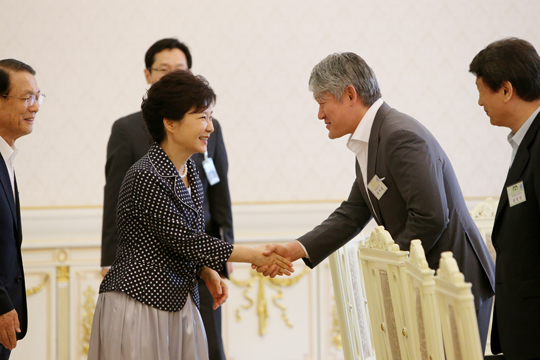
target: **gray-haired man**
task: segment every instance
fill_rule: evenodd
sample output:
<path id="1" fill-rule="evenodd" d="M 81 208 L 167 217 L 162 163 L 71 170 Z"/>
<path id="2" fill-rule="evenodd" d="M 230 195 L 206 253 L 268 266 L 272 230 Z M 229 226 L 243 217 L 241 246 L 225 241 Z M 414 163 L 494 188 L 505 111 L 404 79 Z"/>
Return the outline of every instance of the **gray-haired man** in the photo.
<path id="1" fill-rule="evenodd" d="M 416 120 L 392 108 L 382 100 L 378 83 L 374 73 L 361 57 L 353 53 L 331 54 L 313 68 L 309 82 L 309 87 L 319 105 L 318 118 L 324 122 L 332 140 L 349 134 L 348 148 L 356 154 L 356 176 L 349 197 L 321 224 L 295 241 L 282 245 L 270 245 L 266 252 L 274 251 L 293 260 L 303 258 L 309 267 L 315 266 L 358 234 L 372 218 L 387 229 L 402 250 L 408 250 L 412 239 L 421 239 L 428 263 L 432 269 L 438 269 L 440 256 L 443 251 L 452 251 L 466 280 L 472 283 L 482 345 L 485 347 L 491 310 L 494 282 L 494 263 L 468 211 L 450 161 L 439 144 L 430 132 Z M 258 269 L 266 274 L 276 275 L 274 269 Z"/>

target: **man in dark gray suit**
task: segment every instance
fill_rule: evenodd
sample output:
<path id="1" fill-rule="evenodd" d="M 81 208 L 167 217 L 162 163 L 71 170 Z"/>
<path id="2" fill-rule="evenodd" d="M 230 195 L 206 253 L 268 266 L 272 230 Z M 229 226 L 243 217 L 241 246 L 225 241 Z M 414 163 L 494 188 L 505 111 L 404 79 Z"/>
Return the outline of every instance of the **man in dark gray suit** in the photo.
<path id="1" fill-rule="evenodd" d="M 508 173 L 498 205 L 492 236 L 493 245 L 496 251 L 496 293 L 491 342 L 492 353 L 503 352 L 505 359 L 519 360 L 540 359 L 540 168 L 540 56 L 531 44 L 522 39 L 508 38 L 490 44 L 476 55 L 470 65 L 470 72 L 475 75 L 479 94 L 478 104 L 483 107 L 493 125 L 507 127 L 511 130 L 508 140 L 513 150 Z"/>
<path id="2" fill-rule="evenodd" d="M 116 212 L 120 188 L 125 175 L 129 168 L 150 150 L 151 142 L 140 111 L 115 121 L 107 147 L 106 180 L 104 192 L 104 204 L 102 234 L 102 254 L 101 259 L 103 277 L 115 260 L 118 244 L 118 236 L 116 226 Z M 231 203 L 228 182 L 228 162 L 221 129 L 219 122 L 213 118 L 214 131 L 209 139 L 206 154 L 196 154 L 192 157 L 197 166 L 205 195 L 203 206 L 205 219 L 206 234 L 225 240 L 230 244 L 234 243 Z M 188 47 L 176 39 L 168 38 L 157 41 L 149 48 L 145 56 L 145 76 L 148 84 L 153 84 L 166 74 L 175 70 L 189 70 L 192 65 L 192 58 Z M 203 281 L 199 278 L 200 310 L 207 336 L 210 360 L 224 360 L 225 358 L 221 333 L 221 308 L 213 310 L 213 298 Z M 215 174 L 203 168 L 203 162 L 211 168 L 213 162 Z M 231 268 L 229 262 L 222 276 L 227 277 Z"/>
<path id="3" fill-rule="evenodd" d="M 298 239 L 282 246 L 272 245 L 267 249 L 268 253 L 274 251 L 293 260 L 303 258 L 309 267 L 314 267 L 336 250 L 356 236 L 372 218 L 380 225 L 385 227 L 402 250 L 409 250 L 411 240 L 420 239 L 425 250 L 428 263 L 431 269 L 438 269 L 440 254 L 444 251 L 452 251 L 466 280 L 472 283 L 481 339 L 484 348 L 488 330 L 493 292 L 494 264 L 477 228 L 469 214 L 450 161 L 432 134 L 416 120 L 395 110 L 382 101 L 378 83 L 374 73 L 361 57 L 353 53 L 331 54 L 314 67 L 309 82 L 309 87 L 319 105 L 318 118 L 324 121 L 331 140 L 350 134 L 347 147 L 356 154 L 356 176 L 349 197 L 320 225 Z M 276 275 L 274 269 L 258 269 L 266 274 Z"/>

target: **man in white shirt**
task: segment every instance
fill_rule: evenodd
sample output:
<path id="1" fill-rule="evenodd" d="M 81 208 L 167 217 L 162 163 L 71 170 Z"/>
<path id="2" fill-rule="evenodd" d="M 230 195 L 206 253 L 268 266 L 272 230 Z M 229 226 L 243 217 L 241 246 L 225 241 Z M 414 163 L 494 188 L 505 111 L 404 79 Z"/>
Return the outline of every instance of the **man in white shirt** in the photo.
<path id="1" fill-rule="evenodd" d="M 540 359 L 540 181 L 540 57 L 534 47 L 527 41 L 515 38 L 508 38 L 491 43 L 476 55 L 470 65 L 469 71 L 475 75 L 479 94 L 478 105 L 483 106 L 493 125 L 507 127 L 511 130 L 508 140 L 512 148 L 509 171 L 500 197 L 492 235 L 493 244 L 496 251 L 495 300 L 491 344 L 493 353 L 503 352 L 505 359 Z"/>
<path id="2" fill-rule="evenodd" d="M 410 240 L 421 239 L 429 266 L 433 269 L 438 269 L 441 252 L 452 251 L 460 269 L 465 274 L 465 280 L 472 283 L 479 328 L 483 346 L 485 346 L 489 323 L 494 285 L 494 265 L 483 240 L 468 211 L 450 161 L 432 134 L 416 120 L 392 108 L 382 100 L 378 83 L 374 73 L 361 57 L 353 53 L 331 54 L 313 68 L 309 82 L 309 87 L 319 105 L 318 118 L 324 121 L 332 140 L 349 134 L 348 147 L 356 154 L 356 176 L 349 197 L 320 225 L 298 239 L 282 246 L 270 245 L 267 252 L 275 251 L 292 260 L 303 258 L 308 266 L 313 267 L 357 235 L 372 218 L 380 225 L 384 226 L 402 250 L 409 250 Z M 275 275 L 271 269 L 257 269 L 266 274 Z"/>
<path id="3" fill-rule="evenodd" d="M 0 360 L 8 359 L 12 350 L 16 347 L 18 339 L 22 339 L 25 335 L 27 330 L 27 311 L 24 274 L 21 253 L 22 232 L 21 227 L 19 198 L 13 162 L 18 150 L 15 146 L 15 141 L 20 137 L 32 132 L 34 120 L 45 95 L 41 94 L 35 78 L 35 71 L 29 66 L 17 60 L 11 59 L 0 60 L 0 152 L 2 156 L 0 163 Z"/>

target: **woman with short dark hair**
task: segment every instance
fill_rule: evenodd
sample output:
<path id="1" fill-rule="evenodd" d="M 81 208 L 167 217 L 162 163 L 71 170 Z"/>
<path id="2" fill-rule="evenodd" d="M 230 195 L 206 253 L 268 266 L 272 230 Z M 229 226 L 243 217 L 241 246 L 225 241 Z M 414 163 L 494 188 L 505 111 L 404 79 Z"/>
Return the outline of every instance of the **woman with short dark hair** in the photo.
<path id="1" fill-rule="evenodd" d="M 190 158 L 194 153 L 206 151 L 207 141 L 213 130 L 211 109 L 217 98 L 205 78 L 183 71 L 176 71 L 164 76 L 150 88 L 142 104 L 142 113 L 149 132 L 155 142 L 146 155 L 133 165 L 126 175 L 119 196 L 117 223 L 120 240 L 116 259 L 100 286 L 100 294 L 96 308 L 90 344 L 89 359 L 111 360 L 140 359 L 208 359 L 206 338 L 202 321 L 198 310 L 199 302 L 196 276 L 201 276 L 214 297 L 214 309 L 227 299 L 227 286 L 217 272 L 229 261 L 250 263 L 260 266 L 277 264 L 282 274 L 290 275 L 292 264 L 279 255 L 263 256 L 264 247 L 255 248 L 233 245 L 204 233 L 203 189 L 194 163 Z"/>

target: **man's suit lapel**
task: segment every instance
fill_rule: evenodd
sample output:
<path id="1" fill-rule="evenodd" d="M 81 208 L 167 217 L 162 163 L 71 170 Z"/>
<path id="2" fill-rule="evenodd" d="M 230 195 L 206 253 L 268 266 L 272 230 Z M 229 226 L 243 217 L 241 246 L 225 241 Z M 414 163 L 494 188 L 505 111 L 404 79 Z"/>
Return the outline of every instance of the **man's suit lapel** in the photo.
<path id="1" fill-rule="evenodd" d="M 495 225 L 503 209 L 508 201 L 507 187 L 516 183 L 519 182 L 522 175 L 529 161 L 530 155 L 529 150 L 529 146 L 536 136 L 540 127 L 540 115 L 537 116 L 531 125 L 519 147 L 506 179 L 504 187 L 503 187 L 496 214 L 495 219 Z"/>
<path id="2" fill-rule="evenodd" d="M 357 179 L 356 180 L 362 196 L 366 204 L 371 210 L 371 206 L 369 205 L 370 201 L 368 197 L 367 191 L 365 186 L 364 184 L 363 175 L 357 160 L 355 158 L 356 170 L 356 175 Z M 380 219 L 376 218 L 375 218 L 378 224 Z"/>
<path id="3" fill-rule="evenodd" d="M 375 175 L 376 163 L 378 151 L 379 139 L 379 134 L 382 123 L 384 119 L 391 109 L 389 105 L 385 103 L 383 103 L 377 112 L 372 127 L 369 140 L 368 149 L 367 178 L 367 185 Z M 375 212 L 375 216 L 378 221 L 379 225 L 382 225 L 382 218 L 381 216 L 377 198 L 369 190 L 367 191 Z"/>
<path id="4" fill-rule="evenodd" d="M 17 235 L 18 245 L 20 246 L 22 242 L 22 232 L 21 219 L 20 206 L 20 202 L 18 188 L 18 187 L 15 174 L 14 176 L 15 194 L 15 195 L 16 221 L 17 231 Z"/>
<path id="5" fill-rule="evenodd" d="M 0 156 L 1 161 L 0 162 L 0 182 L 2 186 L 5 195 L 8 201 L 13 218 L 16 226 L 18 227 L 19 222 L 18 219 L 16 206 L 10 179 L 8 170 L 2 156 Z"/>

